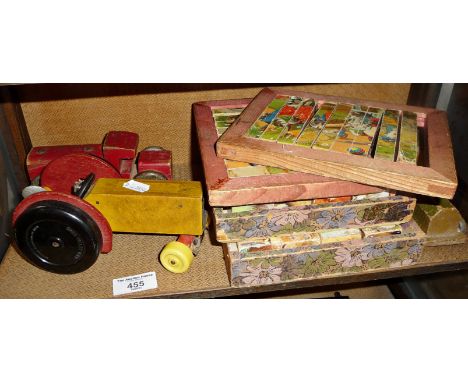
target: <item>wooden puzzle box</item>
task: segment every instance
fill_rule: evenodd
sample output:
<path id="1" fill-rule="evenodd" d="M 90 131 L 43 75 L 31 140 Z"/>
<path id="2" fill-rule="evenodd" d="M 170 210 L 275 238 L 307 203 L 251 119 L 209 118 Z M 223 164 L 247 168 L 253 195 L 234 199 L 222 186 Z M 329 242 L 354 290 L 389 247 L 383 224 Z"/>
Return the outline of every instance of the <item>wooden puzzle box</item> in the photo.
<path id="1" fill-rule="evenodd" d="M 375 236 L 365 233 L 373 229 L 366 228 L 360 229 L 363 238 L 311 245 L 309 241 L 300 246 L 295 245 L 289 248 L 283 245 L 279 248 L 271 245 L 269 250 L 260 250 L 254 245 L 243 243 L 233 243 L 223 244 L 227 268 L 232 286 L 241 287 L 280 283 L 355 272 L 365 272 L 379 269 L 392 268 L 412 265 L 416 264 L 422 252 L 425 236 L 414 221 L 410 221 L 401 225 L 400 231 L 396 232 L 392 229 L 386 234 L 382 232 Z"/>
<path id="2" fill-rule="evenodd" d="M 373 193 L 383 191 L 382 188 L 310 174 L 299 173 L 267 165 L 257 165 L 236 160 L 224 160 L 216 155 L 215 146 L 218 139 L 238 117 L 252 99 L 239 99 L 237 100 L 223 100 L 200 102 L 193 104 L 193 111 L 204 171 L 209 202 L 210 206 L 234 206 L 250 204 L 270 203 L 317 198 L 335 197 Z"/>
<path id="3" fill-rule="evenodd" d="M 371 227 L 393 223 L 398 224 L 407 222 L 411 220 L 416 203 L 414 198 L 396 195 L 390 196 L 386 193 L 344 197 L 333 200 L 319 199 L 305 201 L 226 208 L 213 208 L 215 223 L 216 237 L 219 242 L 235 242 L 243 240 L 303 232 L 311 233 L 334 229 Z"/>
<path id="4" fill-rule="evenodd" d="M 440 110 L 340 97 L 327 96 L 305 92 L 265 89 L 258 94 L 217 142 L 217 153 L 222 158 L 255 163 L 361 183 L 395 190 L 452 199 L 457 186 L 457 181 L 450 135 L 446 113 Z"/>

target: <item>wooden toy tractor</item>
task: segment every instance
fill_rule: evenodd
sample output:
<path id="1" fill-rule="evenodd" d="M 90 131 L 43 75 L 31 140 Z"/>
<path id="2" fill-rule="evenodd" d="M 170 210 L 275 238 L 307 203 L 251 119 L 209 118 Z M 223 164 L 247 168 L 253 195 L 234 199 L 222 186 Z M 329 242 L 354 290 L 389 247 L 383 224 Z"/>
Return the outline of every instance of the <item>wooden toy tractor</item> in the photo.
<path id="1" fill-rule="evenodd" d="M 33 185 L 23 191 L 24 198 L 15 209 L 13 216 L 14 237 L 17 248 L 31 262 L 40 268 L 57 273 L 77 273 L 88 269 L 97 259 L 100 254 L 112 251 L 112 232 L 140 233 L 179 234 L 178 240 L 168 243 L 159 256 L 164 267 L 175 274 L 187 271 L 199 246 L 207 221 L 203 206 L 202 186 L 198 181 L 172 181 L 171 152 L 157 147 L 150 147 L 137 154 L 138 134 L 113 130 L 107 134 L 102 145 L 41 146 L 33 148 L 27 157 L 27 170 Z"/>

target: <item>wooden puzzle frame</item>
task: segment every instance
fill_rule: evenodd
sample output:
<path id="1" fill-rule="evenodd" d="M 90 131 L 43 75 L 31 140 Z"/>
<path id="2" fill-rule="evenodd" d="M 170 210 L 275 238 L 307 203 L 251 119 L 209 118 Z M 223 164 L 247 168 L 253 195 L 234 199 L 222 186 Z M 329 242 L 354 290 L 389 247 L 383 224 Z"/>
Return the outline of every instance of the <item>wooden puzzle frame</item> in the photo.
<path id="1" fill-rule="evenodd" d="M 279 202 L 364 194 L 380 192 L 384 190 L 377 187 L 310 174 L 300 173 L 290 173 L 270 175 L 264 175 L 249 177 L 229 178 L 224 160 L 216 155 L 215 147 L 218 137 L 212 114 L 212 108 L 233 108 L 246 107 L 252 99 L 239 99 L 237 100 L 225 100 L 201 102 L 193 104 L 193 111 L 204 170 L 210 206 L 232 206 L 252 204 L 274 203 Z"/>
<path id="2" fill-rule="evenodd" d="M 457 180 L 451 140 L 446 113 L 442 111 L 434 109 L 332 96 L 320 95 L 306 92 L 270 89 L 266 88 L 259 93 L 240 116 L 217 142 L 217 154 L 223 158 L 262 164 L 351 181 L 397 190 L 445 198 L 453 198 L 457 185 Z M 425 166 L 384 160 L 313 149 L 249 138 L 244 136 L 246 132 L 266 107 L 277 95 L 287 95 L 313 98 L 317 100 L 358 104 L 389 109 L 396 109 L 426 114 L 426 123 L 422 130 L 426 145 L 422 147 L 423 155 L 422 159 Z"/>

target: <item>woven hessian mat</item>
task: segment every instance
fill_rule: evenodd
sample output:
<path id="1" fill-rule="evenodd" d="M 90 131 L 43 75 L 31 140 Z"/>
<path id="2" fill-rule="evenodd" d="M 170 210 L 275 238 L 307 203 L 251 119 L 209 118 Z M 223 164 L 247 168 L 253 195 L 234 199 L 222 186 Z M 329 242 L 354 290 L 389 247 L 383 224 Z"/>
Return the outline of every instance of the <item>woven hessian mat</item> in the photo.
<path id="1" fill-rule="evenodd" d="M 191 120 L 191 104 L 198 101 L 254 97 L 261 88 L 236 89 L 167 93 L 109 97 L 86 98 L 23 103 L 22 107 L 33 145 L 48 145 L 98 143 L 109 130 L 129 130 L 140 134 L 140 149 L 153 144 L 172 150 L 175 175 L 180 179 L 200 178 L 200 173 L 192 168 L 199 168 L 195 137 Z M 159 289 L 128 295 L 133 297 L 142 296 L 165 295 L 230 287 L 220 245 L 205 237 L 200 254 L 194 261 L 191 270 L 185 274 L 176 275 L 164 270 L 158 261 L 158 255 L 163 246 L 175 237 L 151 235 L 131 235 L 115 234 L 114 239 L 114 248 L 111 253 L 100 256 L 95 265 L 83 273 L 72 275 L 58 275 L 40 270 L 29 264 L 10 247 L 0 267 L 0 297 L 39 298 L 99 298 L 112 297 L 112 279 L 152 271 L 156 271 Z M 340 96 L 345 96 L 405 104 L 410 86 L 406 84 L 353 84 L 349 85 L 323 85 L 287 86 L 293 89 Z"/>
<path id="2" fill-rule="evenodd" d="M 191 105 L 198 101 L 254 97 L 262 88 L 249 88 L 195 92 L 166 93 L 53 101 L 28 103 L 23 104 L 23 110 L 33 145 L 85 144 L 101 142 L 105 133 L 111 130 L 126 129 L 140 134 L 140 149 L 152 145 L 157 145 L 173 150 L 173 162 L 182 164 L 190 162 L 192 145 L 196 143 L 191 128 Z M 287 87 L 298 90 L 311 91 L 321 94 L 327 94 L 406 104 L 410 85 L 398 84 L 368 85 L 324 85 Z"/>

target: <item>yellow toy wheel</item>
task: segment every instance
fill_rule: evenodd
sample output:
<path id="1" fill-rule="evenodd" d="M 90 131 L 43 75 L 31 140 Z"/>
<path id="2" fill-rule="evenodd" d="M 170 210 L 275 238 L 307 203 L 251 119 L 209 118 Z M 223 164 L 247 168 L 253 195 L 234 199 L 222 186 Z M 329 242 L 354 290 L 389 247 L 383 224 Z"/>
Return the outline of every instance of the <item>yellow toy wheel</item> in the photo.
<path id="1" fill-rule="evenodd" d="M 175 273 L 183 273 L 187 271 L 192 263 L 194 257 L 192 251 L 185 245 L 176 241 L 174 241 L 167 244 L 162 251 L 160 255 L 160 260 L 163 266 L 169 271 Z"/>

